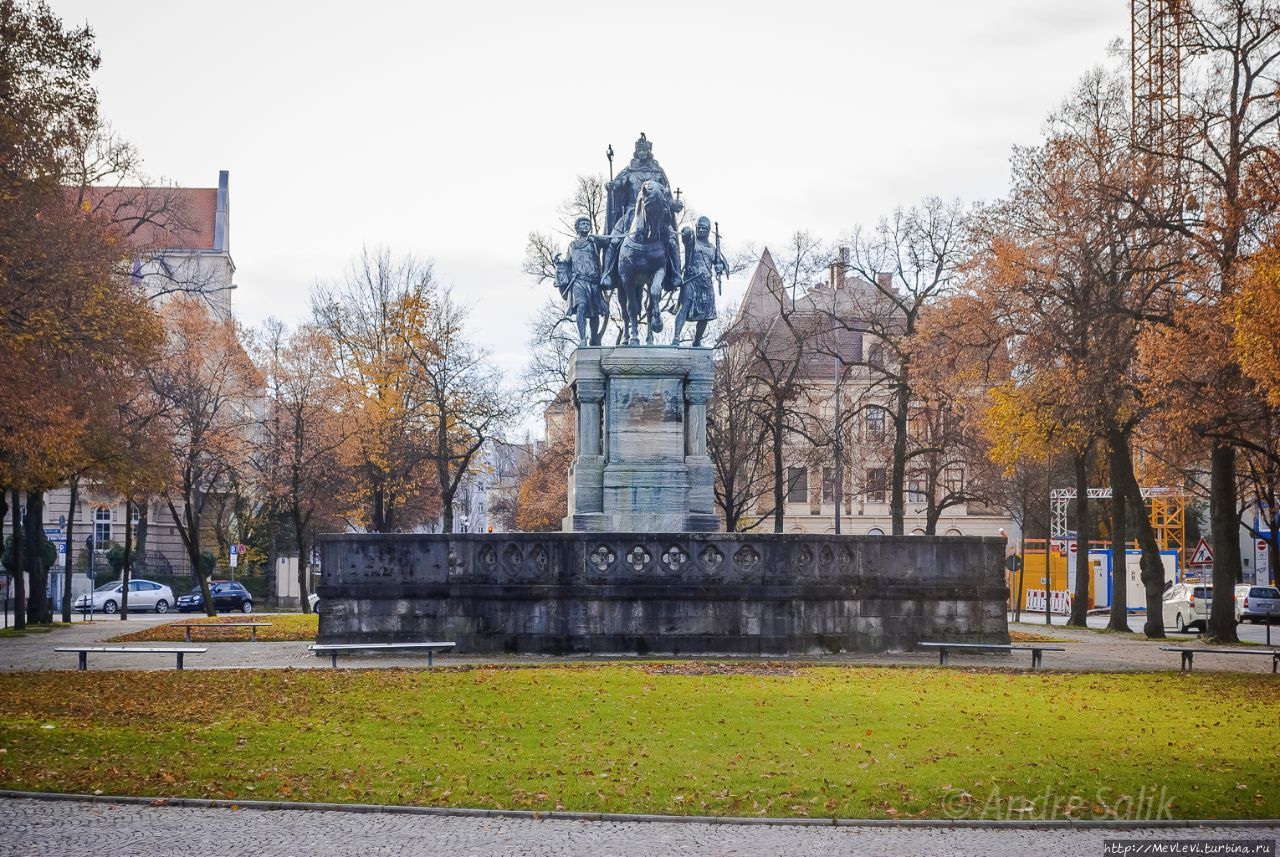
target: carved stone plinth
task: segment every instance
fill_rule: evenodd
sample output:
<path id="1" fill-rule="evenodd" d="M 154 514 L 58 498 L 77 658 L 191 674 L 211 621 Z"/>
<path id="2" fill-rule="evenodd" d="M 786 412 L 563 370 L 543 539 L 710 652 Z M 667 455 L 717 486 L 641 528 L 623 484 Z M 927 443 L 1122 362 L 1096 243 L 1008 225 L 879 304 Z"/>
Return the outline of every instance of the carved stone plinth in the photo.
<path id="1" fill-rule="evenodd" d="M 714 507 L 712 464 L 706 450 L 706 409 L 714 372 L 708 349 L 658 347 L 579 348 L 573 357 L 569 377 L 577 412 L 575 457 L 569 472 L 569 513 L 562 526 L 566 532 L 714 532 L 720 530 Z"/>
<path id="2" fill-rule="evenodd" d="M 459 653 L 735 654 L 756 655 L 910 651 L 921 641 L 1008 644 L 1005 539 L 975 537 L 875 536 L 715 533 L 343 534 L 321 536 L 319 643 L 454 641 Z"/>

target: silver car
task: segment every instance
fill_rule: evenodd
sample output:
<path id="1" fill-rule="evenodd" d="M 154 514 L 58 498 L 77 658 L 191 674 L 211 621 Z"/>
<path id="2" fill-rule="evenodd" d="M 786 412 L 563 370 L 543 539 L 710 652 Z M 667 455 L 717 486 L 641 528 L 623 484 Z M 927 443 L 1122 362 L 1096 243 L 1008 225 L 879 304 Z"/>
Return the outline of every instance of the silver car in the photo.
<path id="1" fill-rule="evenodd" d="M 1201 631 L 1206 630 L 1213 596 L 1213 584 L 1175 584 L 1165 593 L 1162 608 L 1165 627 L 1174 627 L 1181 633 L 1197 627 Z"/>
<path id="2" fill-rule="evenodd" d="M 1248 621 L 1273 623 L 1280 619 L 1280 591 L 1274 587 L 1250 585 L 1236 585 L 1235 590 L 1235 613 L 1237 622 Z"/>
<path id="3" fill-rule="evenodd" d="M 153 610 L 157 613 L 166 613 L 175 602 L 172 591 L 168 586 L 143 579 L 134 579 L 129 582 L 128 606 L 132 610 Z M 123 583 L 117 580 L 100 585 L 92 593 L 92 611 L 108 614 L 117 614 L 123 603 Z M 81 595 L 74 603 L 74 608 L 78 611 L 90 611 L 89 595 Z"/>

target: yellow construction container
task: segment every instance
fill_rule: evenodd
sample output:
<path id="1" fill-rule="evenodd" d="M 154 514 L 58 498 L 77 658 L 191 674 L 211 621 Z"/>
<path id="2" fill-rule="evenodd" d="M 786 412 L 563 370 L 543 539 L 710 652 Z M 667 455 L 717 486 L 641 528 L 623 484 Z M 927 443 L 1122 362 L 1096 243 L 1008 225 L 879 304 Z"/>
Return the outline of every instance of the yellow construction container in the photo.
<path id="1" fill-rule="evenodd" d="M 1028 550 L 1023 557 L 1023 568 L 1021 572 L 1007 572 L 1006 576 L 1010 591 L 1010 605 L 1018 598 L 1021 584 L 1022 609 L 1026 611 L 1026 591 L 1031 590 L 1041 590 L 1045 588 L 1045 550 Z M 1069 585 L 1069 564 L 1075 561 L 1073 556 L 1063 556 L 1058 550 L 1050 550 L 1048 560 L 1050 591 L 1074 591 Z M 1094 604 L 1094 586 L 1093 575 L 1089 577 L 1089 607 Z"/>

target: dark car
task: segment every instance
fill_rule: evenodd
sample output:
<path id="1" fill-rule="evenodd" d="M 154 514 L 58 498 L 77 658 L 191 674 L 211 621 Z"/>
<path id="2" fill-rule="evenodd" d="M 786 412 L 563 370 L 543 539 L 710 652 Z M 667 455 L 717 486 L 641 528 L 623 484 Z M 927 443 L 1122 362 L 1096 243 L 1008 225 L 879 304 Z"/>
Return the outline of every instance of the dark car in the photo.
<path id="1" fill-rule="evenodd" d="M 226 611 L 237 610 L 246 614 L 251 613 L 253 609 L 252 595 L 240 584 L 233 581 L 210 581 L 210 591 L 216 611 Z M 204 609 L 204 600 L 200 588 L 196 587 L 189 593 L 177 598 L 177 609 L 181 612 L 190 612 Z"/>

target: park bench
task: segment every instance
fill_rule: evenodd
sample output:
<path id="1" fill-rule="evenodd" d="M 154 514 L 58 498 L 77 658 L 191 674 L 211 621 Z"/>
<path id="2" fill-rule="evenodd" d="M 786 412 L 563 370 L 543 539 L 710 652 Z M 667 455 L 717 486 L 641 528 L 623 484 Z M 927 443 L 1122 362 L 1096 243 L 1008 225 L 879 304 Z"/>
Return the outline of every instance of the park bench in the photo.
<path id="1" fill-rule="evenodd" d="M 1229 655 L 1264 656 L 1272 658 L 1272 672 L 1276 673 L 1280 663 L 1280 650 L 1262 650 L 1182 647 L 1169 647 L 1161 646 L 1160 651 L 1177 652 L 1181 654 L 1181 671 L 1192 672 L 1194 654 L 1199 653 L 1206 654 Z"/>
<path id="2" fill-rule="evenodd" d="M 333 668 L 337 667 L 337 656 L 339 652 L 368 651 L 420 650 L 425 649 L 428 655 L 428 666 L 433 666 L 433 651 L 439 649 L 451 649 L 457 644 L 453 642 L 411 642 L 407 643 L 372 643 L 350 644 L 319 644 L 308 647 L 317 654 L 330 654 Z"/>
<path id="3" fill-rule="evenodd" d="M 176 654 L 176 669 L 180 670 L 184 669 L 184 656 L 188 654 L 199 654 L 207 652 L 208 648 L 182 647 L 135 647 L 113 646 L 68 646 L 55 648 L 55 652 L 74 652 L 78 654 L 80 671 L 87 670 L 87 653 L 122 654 Z"/>
<path id="4" fill-rule="evenodd" d="M 241 628 L 246 627 L 251 628 L 252 641 L 257 642 L 257 627 L 271 627 L 272 623 L 268 622 L 245 622 L 223 623 L 192 622 L 188 623 L 172 623 L 185 629 L 185 642 L 191 642 L 191 628 Z"/>
<path id="5" fill-rule="evenodd" d="M 1041 645 L 1020 646 L 1011 644 L 948 643 L 947 643 L 919 642 L 916 647 L 923 649 L 936 649 L 939 653 L 939 665 L 946 666 L 949 662 L 949 650 L 963 650 L 1031 651 L 1032 655 L 1032 669 L 1038 669 L 1042 664 L 1042 654 L 1047 651 L 1064 652 L 1066 648 Z"/>

